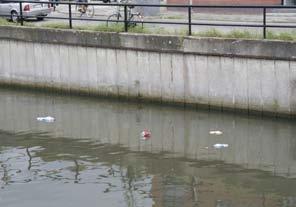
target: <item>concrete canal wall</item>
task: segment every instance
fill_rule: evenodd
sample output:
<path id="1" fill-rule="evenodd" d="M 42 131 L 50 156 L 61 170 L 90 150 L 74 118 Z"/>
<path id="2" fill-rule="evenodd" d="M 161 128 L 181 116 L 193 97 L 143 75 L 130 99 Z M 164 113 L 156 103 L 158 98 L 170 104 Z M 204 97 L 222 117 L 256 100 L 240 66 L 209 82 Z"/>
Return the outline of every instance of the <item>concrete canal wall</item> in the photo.
<path id="1" fill-rule="evenodd" d="M 181 104 L 204 105 L 227 109 L 239 109 L 290 116 L 296 114 L 296 43 L 290 42 L 253 40 L 209 39 L 193 37 L 161 36 L 139 34 L 86 32 L 78 31 L 12 27 L 2 27 L 0 29 L 0 83 L 24 85 L 32 87 L 50 88 L 72 92 L 77 91 L 90 94 L 151 100 Z"/>

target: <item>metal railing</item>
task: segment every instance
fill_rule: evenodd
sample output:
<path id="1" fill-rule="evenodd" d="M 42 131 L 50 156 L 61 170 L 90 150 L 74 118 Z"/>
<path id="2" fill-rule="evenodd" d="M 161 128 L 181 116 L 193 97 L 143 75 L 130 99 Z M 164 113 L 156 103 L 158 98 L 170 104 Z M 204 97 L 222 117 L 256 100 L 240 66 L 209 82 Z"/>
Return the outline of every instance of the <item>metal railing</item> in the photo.
<path id="1" fill-rule="evenodd" d="M 123 3 L 87 3 L 69 2 L 41 1 L 43 2 L 38 1 L 22 0 L 23 1 L 15 0 L 8 1 L 10 2 L 19 3 L 19 21 L 22 26 L 24 21 L 23 8 L 23 3 L 32 3 L 53 4 L 68 5 L 68 17 L 62 17 L 48 16 L 43 18 L 52 19 L 68 20 L 70 29 L 74 28 L 72 22 L 76 20 L 89 21 L 105 22 L 108 20 L 105 18 L 78 18 L 73 16 L 72 6 L 86 5 L 97 6 L 112 7 L 119 6 L 123 7 L 124 15 L 123 14 L 124 19 L 117 21 L 124 23 L 124 31 L 128 33 L 129 27 L 129 21 L 127 16 L 128 8 L 132 6 L 133 7 L 155 7 L 162 8 L 160 7 L 171 8 L 181 8 L 187 12 L 187 22 L 171 21 L 142 21 L 141 24 L 152 24 L 175 25 L 183 25 L 187 26 L 187 31 L 189 36 L 193 34 L 192 29 L 193 26 L 202 26 L 225 27 L 235 27 L 258 28 L 262 28 L 263 38 L 265 39 L 267 35 L 267 28 L 296 28 L 296 24 L 267 24 L 267 10 L 272 9 L 293 9 L 296 15 L 296 6 L 257 6 L 242 6 L 234 5 L 236 6 L 227 5 L 192 5 L 170 4 L 145 4 Z M 212 23 L 208 22 L 204 23 L 192 20 L 193 9 L 197 9 L 195 8 L 204 9 L 254 9 L 262 11 L 262 22 L 254 24 L 238 23 Z M 139 23 L 141 22 L 134 21 L 134 23 Z M 1 16 L 8 16 L 6 15 L 0 15 Z"/>

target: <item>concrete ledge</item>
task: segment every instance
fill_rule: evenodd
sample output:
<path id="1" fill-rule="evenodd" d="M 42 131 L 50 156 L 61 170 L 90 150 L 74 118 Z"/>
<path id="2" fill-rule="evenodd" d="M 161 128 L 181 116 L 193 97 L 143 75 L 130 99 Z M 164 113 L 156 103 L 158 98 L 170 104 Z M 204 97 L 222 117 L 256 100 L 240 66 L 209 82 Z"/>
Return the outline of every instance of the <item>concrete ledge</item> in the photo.
<path id="1" fill-rule="evenodd" d="M 9 26 L 0 26 L 0 39 L 6 39 L 31 42 L 58 44 L 93 47 L 125 49 L 160 52 L 194 54 L 212 56 L 235 57 L 278 60 L 296 60 L 296 42 L 277 41 L 265 40 L 244 40 L 230 39 L 210 38 L 188 37 L 165 35 L 136 34 L 124 33 L 112 33 L 85 31 L 67 30 L 40 28 L 19 27 Z"/>

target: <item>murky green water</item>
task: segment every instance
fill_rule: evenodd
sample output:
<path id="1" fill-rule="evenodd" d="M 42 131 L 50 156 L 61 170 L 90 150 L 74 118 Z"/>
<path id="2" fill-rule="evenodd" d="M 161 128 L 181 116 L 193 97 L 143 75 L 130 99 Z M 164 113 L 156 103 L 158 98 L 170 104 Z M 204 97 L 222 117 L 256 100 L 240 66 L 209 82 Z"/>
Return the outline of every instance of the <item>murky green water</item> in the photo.
<path id="1" fill-rule="evenodd" d="M 175 207 L 184 206 L 213 207 L 296 207 L 296 131 L 295 122 L 265 118 L 250 117 L 214 112 L 186 110 L 164 107 L 131 104 L 94 99 L 48 95 L 4 90 L 0 90 L 0 207 L 56 207 L 131 206 Z M 54 116 L 57 120 L 52 123 L 37 122 L 36 117 L 47 115 Z M 143 129 L 149 129 L 153 135 L 150 139 L 142 140 L 140 134 Z M 217 143 L 230 144 L 227 148 L 217 149 L 212 146 Z M 213 130 L 223 131 L 222 135 L 208 134 Z"/>

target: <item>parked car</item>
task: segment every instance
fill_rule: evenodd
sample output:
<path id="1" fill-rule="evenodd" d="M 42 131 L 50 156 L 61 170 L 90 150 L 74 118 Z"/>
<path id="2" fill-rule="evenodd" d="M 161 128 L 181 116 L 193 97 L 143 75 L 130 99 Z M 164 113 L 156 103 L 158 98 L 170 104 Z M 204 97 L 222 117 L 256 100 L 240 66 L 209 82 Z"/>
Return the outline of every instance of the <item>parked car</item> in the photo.
<path id="1" fill-rule="evenodd" d="M 43 20 L 45 16 L 46 16 L 51 13 L 52 9 L 50 5 L 51 4 L 39 2 L 41 3 L 29 3 L 23 2 L 22 5 L 22 14 L 24 19 L 31 18 L 37 18 L 37 20 Z M 20 15 L 20 4 L 17 2 L 12 2 L 8 0 L 0 0 L 0 16 L 5 17 L 13 21 L 17 21 L 19 19 Z"/>

